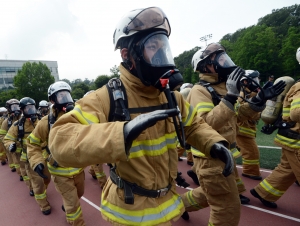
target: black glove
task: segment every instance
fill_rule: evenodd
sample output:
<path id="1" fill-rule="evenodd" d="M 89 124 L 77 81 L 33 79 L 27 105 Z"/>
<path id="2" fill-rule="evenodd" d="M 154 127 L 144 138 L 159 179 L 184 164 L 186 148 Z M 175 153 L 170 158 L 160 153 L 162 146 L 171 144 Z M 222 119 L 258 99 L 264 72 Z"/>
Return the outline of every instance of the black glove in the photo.
<path id="1" fill-rule="evenodd" d="M 39 176 L 45 179 L 49 178 L 47 176 L 43 174 L 44 165 L 41 163 L 37 165 L 34 169 L 35 172 L 38 173 Z"/>
<path id="2" fill-rule="evenodd" d="M 264 98 L 262 92 L 260 92 L 254 97 L 252 99 L 253 102 L 262 102 L 262 105 L 268 100 L 273 98 L 277 96 L 283 92 L 286 85 L 286 84 L 283 80 L 280 81 L 274 85 L 268 88 L 262 88 L 264 92 Z"/>
<path id="3" fill-rule="evenodd" d="M 222 172 L 225 177 L 229 176 L 232 173 L 234 165 L 234 161 L 231 152 L 221 143 L 215 143 L 212 147 L 210 153 L 211 157 L 214 158 L 219 158 L 223 163 L 224 161 L 225 165 L 223 172 Z"/>
<path id="4" fill-rule="evenodd" d="M 12 143 L 11 145 L 10 143 L 8 150 L 9 148 L 9 152 L 15 152 L 17 148 L 16 145 L 16 143 Z"/>
<path id="5" fill-rule="evenodd" d="M 125 150 L 127 154 L 131 146 L 133 141 L 146 129 L 156 124 L 157 121 L 163 120 L 171 116 L 175 116 L 179 113 L 177 109 L 173 108 L 175 109 L 161 110 L 157 110 L 150 113 L 142 114 L 125 124 L 124 129 L 123 127 L 125 144 Z"/>

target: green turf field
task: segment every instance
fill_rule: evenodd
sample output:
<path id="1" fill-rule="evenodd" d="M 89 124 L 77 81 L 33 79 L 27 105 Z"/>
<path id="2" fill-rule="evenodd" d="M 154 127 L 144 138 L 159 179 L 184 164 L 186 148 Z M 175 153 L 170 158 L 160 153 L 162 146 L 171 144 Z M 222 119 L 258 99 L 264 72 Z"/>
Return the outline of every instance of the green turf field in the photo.
<path id="1" fill-rule="evenodd" d="M 274 169 L 280 161 L 281 151 L 280 149 L 260 148 L 259 147 L 260 152 L 260 167 L 263 168 L 270 169 Z M 274 134 L 268 135 L 260 132 L 261 128 L 263 125 L 263 123 L 261 119 L 257 127 L 257 134 L 256 141 L 258 145 L 259 146 L 272 146 L 277 147 L 274 143 L 274 138 L 277 132 L 277 130 L 272 133 Z M 237 164 L 242 164 L 241 157 L 237 159 Z"/>

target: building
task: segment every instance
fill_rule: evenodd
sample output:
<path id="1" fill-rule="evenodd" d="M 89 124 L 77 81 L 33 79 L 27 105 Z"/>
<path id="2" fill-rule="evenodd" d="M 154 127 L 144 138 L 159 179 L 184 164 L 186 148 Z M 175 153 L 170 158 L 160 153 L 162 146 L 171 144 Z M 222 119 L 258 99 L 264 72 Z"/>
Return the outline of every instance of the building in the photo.
<path id="1" fill-rule="evenodd" d="M 21 70 L 23 64 L 27 62 L 32 62 L 30 63 L 36 62 L 36 63 L 40 62 L 47 65 L 51 72 L 51 75 L 55 78 L 55 82 L 59 80 L 58 67 L 57 61 L 49 61 L 29 60 L 27 61 L 23 60 L 0 60 L 0 89 L 4 87 L 13 86 L 13 79 L 17 74 L 18 70 Z"/>

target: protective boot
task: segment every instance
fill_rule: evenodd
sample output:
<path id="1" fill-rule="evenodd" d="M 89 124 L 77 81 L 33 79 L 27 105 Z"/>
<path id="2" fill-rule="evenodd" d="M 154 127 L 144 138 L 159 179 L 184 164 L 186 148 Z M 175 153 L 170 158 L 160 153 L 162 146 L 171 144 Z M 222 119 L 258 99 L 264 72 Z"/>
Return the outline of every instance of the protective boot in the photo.
<path id="1" fill-rule="evenodd" d="M 31 195 L 29 196 L 34 196 L 34 194 L 33 190 L 30 190 L 29 194 Z"/>
<path id="2" fill-rule="evenodd" d="M 242 195 L 239 195 L 239 197 L 242 205 L 243 204 L 248 204 L 250 201 L 250 199 Z"/>
<path id="3" fill-rule="evenodd" d="M 253 196 L 259 199 L 262 203 L 264 205 L 267 207 L 272 208 L 277 208 L 277 204 L 274 202 L 270 202 L 266 200 L 259 196 L 259 195 L 256 191 L 255 189 L 251 189 L 250 192 Z"/>
<path id="4" fill-rule="evenodd" d="M 180 217 L 186 221 L 190 220 L 189 219 L 189 215 L 187 211 L 186 211 L 181 215 L 182 216 Z"/>
<path id="5" fill-rule="evenodd" d="M 45 215 L 49 215 L 51 213 L 51 209 L 49 209 L 41 212 Z"/>

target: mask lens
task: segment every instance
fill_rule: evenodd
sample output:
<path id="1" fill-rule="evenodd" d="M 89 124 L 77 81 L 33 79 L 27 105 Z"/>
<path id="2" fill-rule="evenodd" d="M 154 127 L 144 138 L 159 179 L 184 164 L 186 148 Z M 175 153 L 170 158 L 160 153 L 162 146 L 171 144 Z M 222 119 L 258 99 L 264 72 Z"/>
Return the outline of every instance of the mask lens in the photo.
<path id="1" fill-rule="evenodd" d="M 69 92 L 67 91 L 60 91 L 56 93 L 56 100 L 57 104 L 62 104 L 73 103 L 73 100 Z"/>
<path id="2" fill-rule="evenodd" d="M 36 109 L 34 105 L 27 105 L 26 107 L 25 105 L 24 112 L 26 115 L 33 115 L 37 113 Z"/>
<path id="3" fill-rule="evenodd" d="M 174 61 L 173 58 L 169 44 L 169 40 L 165 34 L 157 34 L 150 36 L 146 37 L 143 46 L 144 46 L 143 57 L 145 61 L 153 66 L 159 67 L 166 66 L 174 65 Z"/>
<path id="4" fill-rule="evenodd" d="M 10 106 L 12 112 L 13 111 L 20 110 L 20 109 L 19 105 L 15 104 L 14 104 Z"/>
<path id="5" fill-rule="evenodd" d="M 222 53 L 217 54 L 215 58 L 215 60 L 219 66 L 221 66 L 223 68 L 229 68 L 233 66 L 236 66 L 229 56 L 224 52 L 220 52 Z"/>

